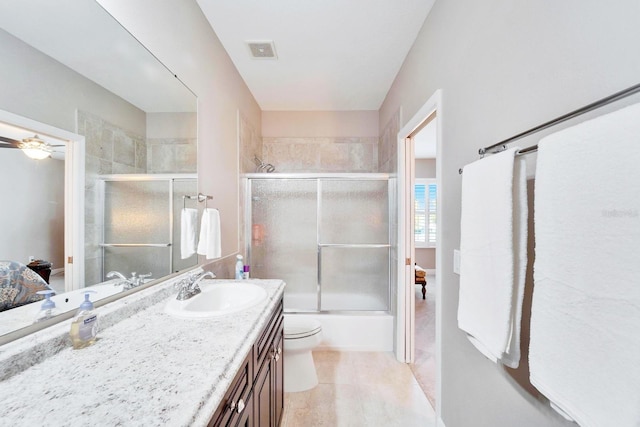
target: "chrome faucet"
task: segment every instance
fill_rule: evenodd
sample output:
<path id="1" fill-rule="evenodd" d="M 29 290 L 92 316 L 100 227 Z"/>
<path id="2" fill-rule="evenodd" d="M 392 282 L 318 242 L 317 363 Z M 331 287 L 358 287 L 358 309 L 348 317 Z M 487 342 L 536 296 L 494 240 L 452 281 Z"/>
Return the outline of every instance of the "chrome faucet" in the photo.
<path id="1" fill-rule="evenodd" d="M 208 271 L 200 274 L 191 275 L 190 277 L 179 282 L 178 285 L 179 291 L 176 297 L 177 300 L 186 300 L 200 293 L 201 291 L 198 283 L 207 277 L 212 278 L 217 277 L 212 272 Z"/>
<path id="2" fill-rule="evenodd" d="M 131 273 L 132 277 L 128 279 L 121 273 L 117 271 L 109 271 L 106 276 L 109 279 L 118 278 L 120 280 L 114 284 L 115 286 L 119 285 L 123 285 L 125 291 L 126 290 L 131 289 L 140 285 L 143 283 L 143 279 L 151 277 L 151 273 L 139 275 L 135 272 Z"/>

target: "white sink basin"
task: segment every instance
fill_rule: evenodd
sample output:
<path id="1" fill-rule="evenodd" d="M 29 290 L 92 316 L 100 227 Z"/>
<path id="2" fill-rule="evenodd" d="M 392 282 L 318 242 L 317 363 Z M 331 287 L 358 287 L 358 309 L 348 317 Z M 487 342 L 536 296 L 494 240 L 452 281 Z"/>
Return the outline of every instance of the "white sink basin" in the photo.
<path id="1" fill-rule="evenodd" d="M 199 285 L 202 292 L 184 301 L 179 301 L 173 295 L 164 307 L 166 313 L 179 318 L 205 318 L 219 316 L 244 310 L 254 306 L 266 299 L 267 293 L 263 288 L 251 283 L 239 282 L 223 282 L 206 280 L 202 280 Z"/>

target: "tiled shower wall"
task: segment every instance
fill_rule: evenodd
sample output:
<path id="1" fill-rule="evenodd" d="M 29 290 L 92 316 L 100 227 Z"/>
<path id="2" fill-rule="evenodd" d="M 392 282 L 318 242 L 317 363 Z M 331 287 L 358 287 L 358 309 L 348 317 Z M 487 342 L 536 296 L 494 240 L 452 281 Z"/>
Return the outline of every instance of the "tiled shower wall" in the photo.
<path id="1" fill-rule="evenodd" d="M 297 172 L 355 172 L 362 173 L 378 171 L 378 138 L 372 137 L 263 137 L 263 161 L 276 167 L 276 172 L 292 173 Z"/>
<path id="2" fill-rule="evenodd" d="M 197 139 L 185 138 L 156 138 L 147 140 L 147 173 L 197 173 Z"/>
<path id="3" fill-rule="evenodd" d="M 250 173 L 255 172 L 257 165 L 255 159 L 256 156 L 262 160 L 263 154 L 263 142 L 258 133 L 252 124 L 248 122 L 246 118 L 240 113 L 239 116 L 239 133 L 240 149 L 239 153 L 240 163 L 240 173 Z"/>
<path id="4" fill-rule="evenodd" d="M 400 111 L 398 110 L 387 123 L 383 129 L 378 151 L 378 162 L 379 172 L 388 173 L 397 173 L 397 136 L 400 129 Z"/>

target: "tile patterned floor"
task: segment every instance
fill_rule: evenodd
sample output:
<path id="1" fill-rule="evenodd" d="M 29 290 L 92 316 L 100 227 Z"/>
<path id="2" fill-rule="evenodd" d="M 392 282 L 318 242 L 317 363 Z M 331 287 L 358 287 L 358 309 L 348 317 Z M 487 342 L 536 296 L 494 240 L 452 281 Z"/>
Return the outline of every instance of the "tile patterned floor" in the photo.
<path id="1" fill-rule="evenodd" d="M 392 353 L 366 352 L 343 352 L 319 351 L 313 353 L 320 384 L 312 390 L 295 393 L 285 393 L 285 409 L 283 417 L 282 427 L 313 427 L 320 426 L 343 427 L 395 427 L 430 427 L 435 425 L 435 416 L 432 408 L 417 382 L 408 365 L 398 362 Z"/>

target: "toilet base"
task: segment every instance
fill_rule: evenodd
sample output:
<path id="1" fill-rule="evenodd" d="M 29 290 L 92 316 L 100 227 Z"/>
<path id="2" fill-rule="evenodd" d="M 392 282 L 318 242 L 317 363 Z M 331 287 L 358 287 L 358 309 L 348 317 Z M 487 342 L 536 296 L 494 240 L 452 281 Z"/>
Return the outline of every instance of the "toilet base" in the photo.
<path id="1" fill-rule="evenodd" d="M 289 352 L 285 351 L 284 356 L 284 392 L 299 392 L 308 390 L 314 388 L 318 383 L 317 375 L 311 351 L 299 351 Z"/>

